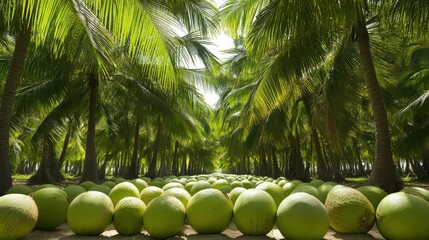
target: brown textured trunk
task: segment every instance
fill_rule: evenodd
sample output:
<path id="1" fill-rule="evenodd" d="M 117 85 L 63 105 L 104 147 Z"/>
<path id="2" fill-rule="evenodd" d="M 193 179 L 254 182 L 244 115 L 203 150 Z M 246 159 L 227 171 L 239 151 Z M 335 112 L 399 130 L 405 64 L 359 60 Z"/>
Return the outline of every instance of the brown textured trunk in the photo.
<path id="1" fill-rule="evenodd" d="M 158 119 L 158 128 L 153 147 L 153 154 L 151 159 L 150 160 L 147 173 L 146 174 L 147 177 L 151 178 L 155 178 L 156 176 L 156 170 L 157 160 L 161 138 L 161 122 L 159 118 Z"/>
<path id="2" fill-rule="evenodd" d="M 60 169 L 61 169 L 65 160 L 65 159 L 67 152 L 68 147 L 71 135 L 71 130 L 68 130 L 64 140 L 63 146 L 60 157 L 58 161 Z"/>
<path id="3" fill-rule="evenodd" d="M 23 27 L 17 37 L 14 52 L 10 64 L 7 78 L 2 95 L 0 109 L 0 196 L 4 195 L 8 189 L 12 186 L 12 173 L 10 164 L 9 145 L 10 125 L 13 111 L 12 111 L 15 99 L 15 95 L 20 83 L 21 78 L 24 70 L 25 61 L 27 52 L 31 37 L 31 30 L 23 25 Z"/>
<path id="4" fill-rule="evenodd" d="M 290 135 L 291 145 L 291 157 L 290 155 L 291 166 L 290 173 L 291 171 L 291 176 L 293 179 L 297 179 L 303 181 L 308 181 L 310 177 L 306 174 L 304 164 L 300 147 L 300 138 L 298 134 L 295 136 Z"/>
<path id="5" fill-rule="evenodd" d="M 391 141 L 388 122 L 387 115 L 383 99 L 378 82 L 371 54 L 369 40 L 369 35 L 366 26 L 364 22 L 360 22 L 357 27 L 357 39 L 364 76 L 375 121 L 376 143 L 374 164 L 370 179 L 370 183 L 383 189 L 390 193 L 392 192 L 399 191 L 402 187 L 402 183 L 397 175 L 392 156 Z"/>
<path id="6" fill-rule="evenodd" d="M 180 146 L 178 141 L 175 141 L 173 157 L 172 170 L 172 174 L 174 175 L 178 175 L 179 171 L 178 164 L 178 152 L 179 146 Z"/>
<path id="7" fill-rule="evenodd" d="M 88 122 L 87 139 L 85 156 L 84 163 L 83 171 L 82 175 L 81 182 L 90 180 L 88 181 L 98 182 L 98 169 L 96 156 L 95 139 L 96 114 L 97 103 L 98 87 L 98 81 L 93 73 L 88 75 L 88 80 L 90 91 L 89 105 Z"/>
<path id="8" fill-rule="evenodd" d="M 56 184 L 64 179 L 60 171 L 60 169 L 56 160 L 55 157 L 54 145 L 50 139 L 46 139 L 44 143 L 42 154 L 41 163 L 38 169 L 34 175 L 30 178 L 28 182 L 30 185 L 35 184 L 43 184 L 47 183 Z"/>
<path id="9" fill-rule="evenodd" d="M 137 160 L 138 160 L 139 147 L 140 137 L 140 119 L 139 117 L 136 121 L 136 123 L 134 135 L 134 141 L 133 154 L 132 156 L 130 165 L 127 172 L 126 177 L 129 179 L 133 179 L 138 177 L 138 165 L 139 165 Z"/>
<path id="10" fill-rule="evenodd" d="M 314 128 L 312 128 L 312 139 L 315 147 L 317 158 L 317 173 L 319 178 L 324 181 L 332 181 L 333 177 L 332 173 L 329 173 L 324 156 L 323 155 L 321 148 L 321 146 L 317 130 Z"/>

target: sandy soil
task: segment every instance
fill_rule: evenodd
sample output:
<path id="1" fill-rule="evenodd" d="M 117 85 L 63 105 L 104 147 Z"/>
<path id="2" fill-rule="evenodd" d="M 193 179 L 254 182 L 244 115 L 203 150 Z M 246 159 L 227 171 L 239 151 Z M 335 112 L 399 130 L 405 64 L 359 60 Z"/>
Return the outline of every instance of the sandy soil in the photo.
<path id="1" fill-rule="evenodd" d="M 95 239 L 120 239 L 143 240 L 153 240 L 154 238 L 150 237 L 148 233 L 144 231 L 140 234 L 129 237 L 119 235 L 114 229 L 111 224 L 106 231 L 99 236 L 92 237 L 86 236 L 77 236 L 71 231 L 67 224 L 63 224 L 56 231 L 41 231 L 37 230 L 32 232 L 24 239 L 57 240 Z M 225 240 L 230 239 L 253 240 L 277 240 L 284 239 L 277 228 L 275 228 L 265 236 L 245 236 L 239 232 L 233 223 L 232 223 L 228 229 L 221 234 L 216 234 L 206 235 L 198 234 L 187 224 L 180 235 L 168 239 L 207 240 Z M 375 227 L 367 234 L 340 234 L 331 230 L 326 234 L 324 239 L 329 240 L 365 240 L 384 239 L 379 233 Z"/>

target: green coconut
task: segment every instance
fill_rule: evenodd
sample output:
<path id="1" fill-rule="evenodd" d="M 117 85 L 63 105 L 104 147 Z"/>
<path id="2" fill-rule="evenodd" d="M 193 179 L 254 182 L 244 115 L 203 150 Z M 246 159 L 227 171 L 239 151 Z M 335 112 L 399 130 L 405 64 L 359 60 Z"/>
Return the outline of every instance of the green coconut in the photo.
<path id="1" fill-rule="evenodd" d="M 135 185 L 129 182 L 122 182 L 118 184 L 110 191 L 109 196 L 112 201 L 112 202 L 115 206 L 117 202 L 123 198 L 128 197 L 133 197 L 140 198 L 140 193 Z"/>
<path id="2" fill-rule="evenodd" d="M 285 183 L 282 188 L 282 191 L 285 197 L 286 197 L 292 193 L 293 191 L 300 183 L 293 181 L 291 182 Z"/>
<path id="3" fill-rule="evenodd" d="M 358 190 L 360 192 L 370 201 L 374 208 L 376 210 L 381 200 L 388 195 L 385 191 L 380 188 L 373 186 L 362 186 L 355 189 Z"/>
<path id="4" fill-rule="evenodd" d="M 108 197 L 112 189 L 109 187 L 105 185 L 100 184 L 102 185 L 100 185 L 95 185 L 91 187 L 90 188 L 88 191 L 96 191 L 101 192 L 107 195 Z"/>
<path id="5" fill-rule="evenodd" d="M 140 195 L 140 199 L 147 205 L 149 204 L 149 202 L 153 200 L 153 199 L 162 195 L 164 191 L 160 188 L 155 186 L 149 186 L 141 191 Z"/>
<path id="6" fill-rule="evenodd" d="M 77 185 L 70 184 L 72 185 L 69 185 L 63 189 L 67 194 L 70 202 L 79 195 L 87 191 L 82 187 Z"/>
<path id="7" fill-rule="evenodd" d="M 85 181 L 81 183 L 78 185 L 86 189 L 87 191 L 92 187 L 98 184 L 94 183 L 96 182 L 90 181 Z"/>
<path id="8" fill-rule="evenodd" d="M 228 193 L 232 191 L 232 188 L 229 186 L 223 186 L 219 188 L 220 191 L 224 193 Z"/>
<path id="9" fill-rule="evenodd" d="M 95 236 L 100 234 L 105 231 L 107 227 L 112 221 L 113 214 L 114 210 L 114 206 L 110 198 L 106 195 L 100 192 L 94 191 L 89 191 L 79 195 L 71 202 L 67 212 L 67 222 L 70 228 L 75 234 L 80 235 Z"/>
<path id="10" fill-rule="evenodd" d="M 227 195 L 216 189 L 204 189 L 193 195 L 188 203 L 186 210 L 186 215 L 189 223 L 196 232 L 203 234 L 216 234 L 220 233 L 226 229 L 230 224 L 232 219 L 233 211 L 233 206 L 232 202 Z"/>
<path id="11" fill-rule="evenodd" d="M 379 204 L 376 213 L 376 223 L 379 231 L 384 238 L 391 240 L 401 240 L 405 239 L 422 240 L 429 239 L 429 230 L 427 222 L 429 214 L 429 203 L 419 196 L 402 192 L 398 192 L 389 195 L 382 200 Z"/>
<path id="12" fill-rule="evenodd" d="M 286 179 L 283 179 L 279 180 L 280 181 L 276 184 L 281 187 L 283 187 L 288 181 Z"/>
<path id="13" fill-rule="evenodd" d="M 325 202 L 325 207 L 327 208 L 330 219 L 330 226 L 339 233 L 366 233 L 371 229 L 375 221 L 375 211 L 370 201 L 361 193 L 355 189 L 347 187 L 339 187 L 335 186 L 329 193 Z"/>
<path id="14" fill-rule="evenodd" d="M 313 179 L 310 183 L 310 185 L 315 187 L 317 188 L 324 183 L 324 181 L 319 179 Z"/>
<path id="15" fill-rule="evenodd" d="M 38 217 L 38 209 L 36 204 L 34 200 L 30 197 L 26 195 L 22 194 L 18 194 L 12 193 L 0 197 L 0 240 L 9 240 L 22 239 L 32 231 L 36 224 Z"/>
<path id="16" fill-rule="evenodd" d="M 219 179 L 217 180 L 212 184 L 213 188 L 220 190 L 220 188 L 221 188 L 225 186 L 231 187 L 230 186 L 229 182 L 225 179 Z"/>
<path id="17" fill-rule="evenodd" d="M 163 192 L 162 195 L 167 195 L 175 197 L 182 202 L 182 204 L 186 207 L 188 203 L 191 198 L 190 192 L 189 194 L 185 189 L 181 188 L 170 188 Z"/>
<path id="18" fill-rule="evenodd" d="M 66 221 L 67 216 L 67 212 L 69 205 L 68 195 L 62 190 L 58 188 L 54 187 L 48 187 L 35 191 L 32 196 L 37 205 L 39 216 L 36 224 L 35 229 L 49 231 L 55 230 L 59 226 Z"/>
<path id="19" fill-rule="evenodd" d="M 192 188 L 196 183 L 196 181 L 191 181 L 187 183 L 186 182 L 185 189 L 186 190 L 190 193 Z"/>
<path id="20" fill-rule="evenodd" d="M 130 181 L 130 182 L 136 186 L 139 192 L 141 192 L 144 188 L 148 187 L 147 181 L 146 183 L 144 180 L 137 178 L 138 179 L 134 179 Z"/>
<path id="21" fill-rule="evenodd" d="M 311 195 L 315 197 L 322 202 L 323 200 L 323 199 L 319 191 L 316 187 L 312 185 L 308 185 L 300 184 L 292 191 L 292 195 L 294 193 L 303 192 Z"/>
<path id="22" fill-rule="evenodd" d="M 276 223 L 279 230 L 286 239 L 306 239 L 310 240 L 317 239 L 323 239 L 329 228 L 329 215 L 324 205 L 315 197 L 307 193 L 299 192 L 290 195 L 284 199 L 278 208 L 276 216 Z"/>
<path id="23" fill-rule="evenodd" d="M 254 183 L 253 183 L 247 179 L 245 179 L 240 182 L 242 183 L 244 188 L 249 189 L 250 189 L 255 187 Z"/>
<path id="24" fill-rule="evenodd" d="M 153 180 L 151 183 L 152 186 L 154 186 L 158 187 L 162 189 L 167 183 L 165 181 L 161 180 Z"/>
<path id="25" fill-rule="evenodd" d="M 421 197 L 427 201 L 428 203 L 429 201 L 429 191 L 423 188 L 419 187 L 405 187 L 400 191 L 403 192 L 413 194 Z"/>
<path id="26" fill-rule="evenodd" d="M 236 201 L 240 194 L 247 190 L 243 187 L 237 187 L 233 189 L 232 189 L 230 193 L 229 192 L 229 196 L 231 200 L 233 203 L 234 205 Z"/>
<path id="27" fill-rule="evenodd" d="M 167 190 L 173 188 L 183 188 L 184 190 L 184 186 L 180 183 L 175 182 L 172 182 L 168 183 L 162 187 L 162 190 L 166 191 Z"/>
<path id="28" fill-rule="evenodd" d="M 163 195 L 152 200 L 147 206 L 145 211 L 143 215 L 143 219 L 144 227 L 151 236 L 158 239 L 163 239 L 175 236 L 177 233 L 181 232 L 184 227 L 185 221 L 185 208 L 181 202 L 176 198 L 171 196 Z"/>
<path id="29" fill-rule="evenodd" d="M 116 187 L 116 183 L 112 181 L 106 181 L 104 182 L 100 185 L 104 185 L 112 189 L 115 185 Z"/>
<path id="30" fill-rule="evenodd" d="M 117 232 L 122 235 L 127 236 L 131 236 L 140 233 L 143 227 L 143 215 L 146 208 L 145 203 L 141 200 L 137 198 L 133 197 L 125 197 L 118 202 L 115 207 L 113 217 L 113 224 Z"/>
<path id="31" fill-rule="evenodd" d="M 270 182 L 265 182 L 260 184 L 255 188 L 258 189 L 263 190 L 270 194 L 276 203 L 276 204 L 278 207 L 285 197 L 285 195 L 283 192 L 281 187 L 274 183 Z"/>
<path id="32" fill-rule="evenodd" d="M 317 188 L 319 191 L 320 195 L 320 199 L 322 202 L 323 203 L 325 202 L 328 194 L 336 184 L 337 183 L 329 182 L 325 182 Z"/>
<path id="33" fill-rule="evenodd" d="M 200 191 L 204 189 L 208 189 L 213 187 L 212 186 L 208 181 L 202 180 L 200 180 L 194 184 L 191 189 L 190 194 L 193 195 Z"/>
<path id="34" fill-rule="evenodd" d="M 43 184 L 41 185 L 40 185 L 34 188 L 33 192 L 44 188 L 50 187 L 59 188 L 58 186 L 51 184 Z"/>
<path id="35" fill-rule="evenodd" d="M 34 190 L 30 187 L 26 185 L 13 185 L 7 192 L 7 194 L 12 194 L 12 193 L 28 195 L 32 193 L 33 191 Z"/>
<path id="36" fill-rule="evenodd" d="M 231 188 L 233 189 L 239 187 L 245 188 L 244 187 L 243 183 L 239 182 L 241 181 L 234 180 L 236 181 L 232 181 L 230 185 Z"/>
<path id="37" fill-rule="evenodd" d="M 233 219 L 239 231 L 246 235 L 250 235 L 259 236 L 265 235 L 272 230 L 275 223 L 275 220 L 277 207 L 275 202 L 271 195 L 264 191 L 259 189 L 250 189 L 240 194 L 240 195 L 236 201 L 233 209 L 234 213 Z"/>
<path id="38" fill-rule="evenodd" d="M 114 180 L 115 184 L 119 184 L 120 183 L 125 182 L 127 181 L 123 178 L 119 177 L 120 178 L 117 178 Z"/>

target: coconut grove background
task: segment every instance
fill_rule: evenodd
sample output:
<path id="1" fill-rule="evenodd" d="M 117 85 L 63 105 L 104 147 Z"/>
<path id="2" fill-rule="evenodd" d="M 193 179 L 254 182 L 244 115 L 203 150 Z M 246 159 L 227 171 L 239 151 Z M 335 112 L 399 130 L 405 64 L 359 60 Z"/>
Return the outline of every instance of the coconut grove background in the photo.
<path id="1" fill-rule="evenodd" d="M 401 189 L 403 176 L 425 180 L 429 179 L 428 114 L 428 96 L 429 52 L 428 43 L 429 3 L 425 1 L 385 0 L 381 1 L 280 1 L 228 0 L 218 7 L 216 3 L 208 0 L 172 1 L 134 0 L 18 1 L 2 0 L 0 6 L 0 95 L 0 194 L 4 194 L 12 185 L 12 177 L 30 176 L 28 184 L 62 183 L 65 178 L 95 181 L 113 177 L 134 178 L 144 175 L 151 178 L 172 175 L 190 175 L 217 171 L 304 180 L 315 178 L 340 182 L 347 178 L 368 177 L 370 183 L 391 192 Z M 234 41 L 235 46 L 227 51 L 229 58 L 221 60 L 209 50 L 209 46 L 220 32 L 226 32 Z M 207 106 L 200 91 L 201 87 L 219 94 L 220 98 L 215 107 Z"/>

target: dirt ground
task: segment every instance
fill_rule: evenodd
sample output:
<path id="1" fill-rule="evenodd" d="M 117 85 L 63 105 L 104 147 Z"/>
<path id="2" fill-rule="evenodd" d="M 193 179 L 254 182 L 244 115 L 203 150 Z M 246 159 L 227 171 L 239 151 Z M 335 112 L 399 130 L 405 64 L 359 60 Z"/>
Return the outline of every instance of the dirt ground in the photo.
<path id="1" fill-rule="evenodd" d="M 86 236 L 77 236 L 70 230 L 67 224 L 63 224 L 56 231 L 42 231 L 36 230 L 23 239 L 58 240 L 94 239 L 115 239 L 148 240 L 152 240 L 155 238 L 150 237 L 148 233 L 144 231 L 140 234 L 130 237 L 118 235 L 111 224 L 106 231 L 99 236 L 92 237 Z M 180 235 L 168 239 L 202 240 L 226 240 L 230 239 L 253 240 L 277 240 L 284 239 L 279 230 L 275 228 L 265 236 L 245 236 L 239 232 L 233 223 L 232 223 L 229 228 L 220 234 L 216 234 L 206 235 L 198 234 L 187 224 Z M 331 230 L 325 235 L 324 239 L 329 240 L 365 240 L 384 239 L 379 233 L 375 227 L 367 234 L 340 234 Z"/>

